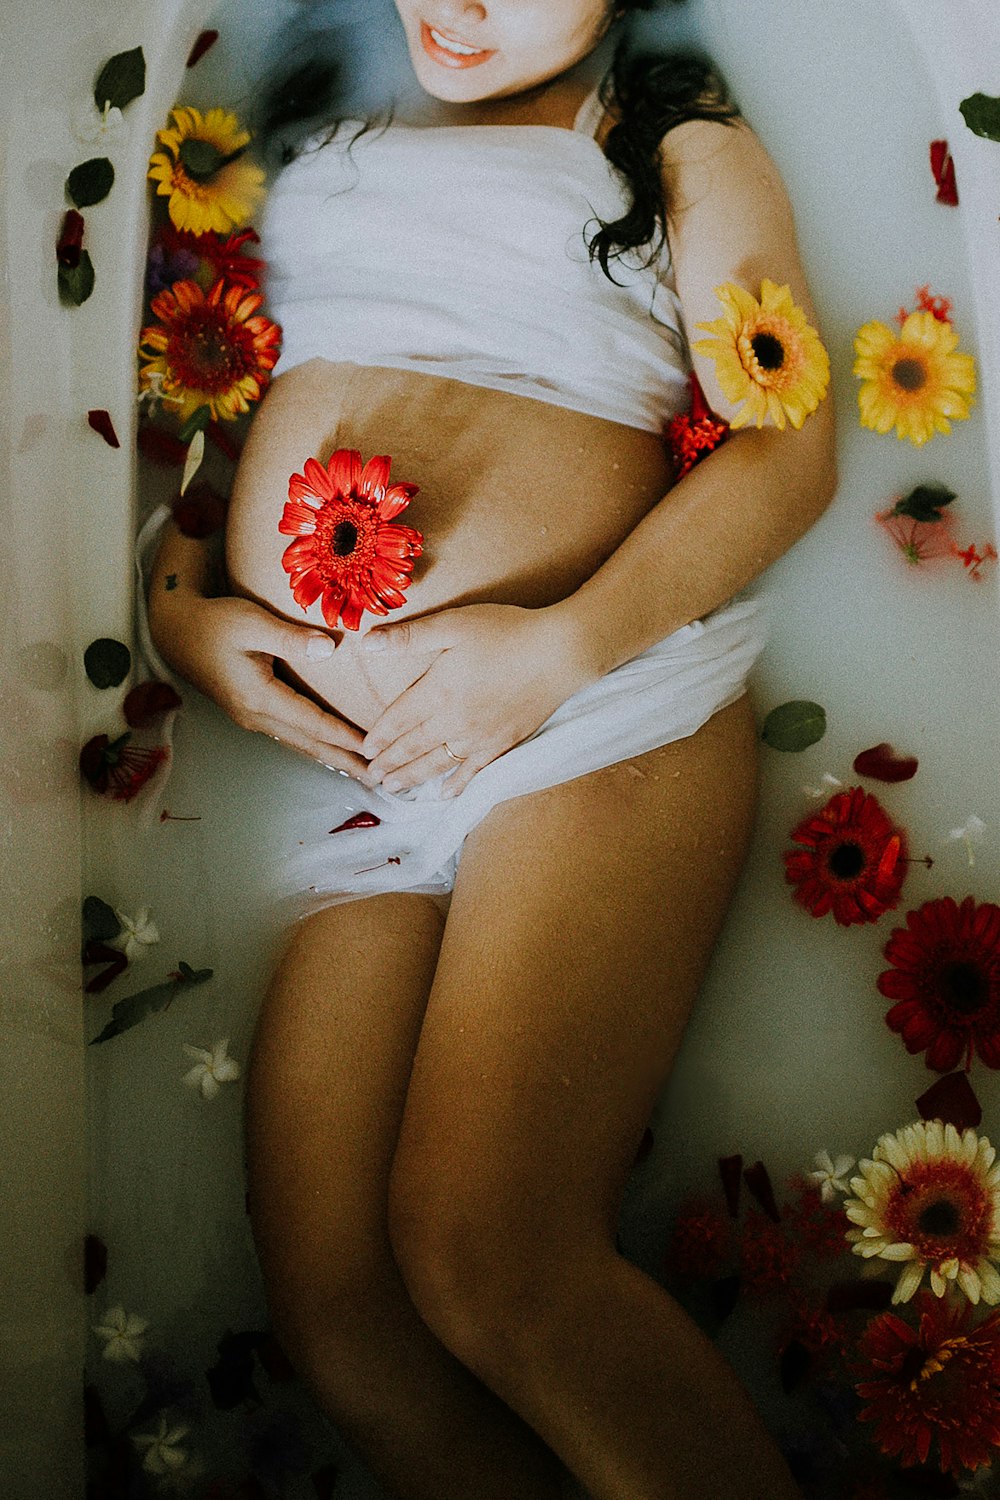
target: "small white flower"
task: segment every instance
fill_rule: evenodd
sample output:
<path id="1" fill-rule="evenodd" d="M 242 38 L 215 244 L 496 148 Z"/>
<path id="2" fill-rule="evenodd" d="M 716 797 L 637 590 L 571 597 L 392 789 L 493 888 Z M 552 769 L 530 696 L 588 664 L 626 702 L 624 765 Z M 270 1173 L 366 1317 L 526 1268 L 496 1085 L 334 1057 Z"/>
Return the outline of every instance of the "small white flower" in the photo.
<path id="1" fill-rule="evenodd" d="M 843 788 L 843 783 L 829 772 L 824 772 L 819 786 L 804 786 L 803 791 L 810 797 L 816 799 L 827 797 L 835 789 Z"/>
<path id="2" fill-rule="evenodd" d="M 975 858 L 972 845 L 983 842 L 986 826 L 985 822 L 974 814 L 968 818 L 963 826 L 951 829 L 948 835 L 948 840 L 961 841 L 965 844 L 969 867 L 975 866 Z"/>
<path id="3" fill-rule="evenodd" d="M 810 1179 L 820 1186 L 821 1198 L 824 1203 L 832 1202 L 837 1192 L 847 1194 L 849 1189 L 845 1177 L 855 1164 L 855 1158 L 845 1155 L 839 1155 L 835 1163 L 828 1152 L 824 1150 L 816 1154 L 814 1160 L 818 1169 L 809 1174 Z"/>
<path id="4" fill-rule="evenodd" d="M 132 1440 L 138 1449 L 147 1449 L 143 1461 L 143 1468 L 152 1474 L 159 1475 L 174 1473 L 186 1465 L 188 1454 L 178 1446 L 190 1429 L 180 1425 L 169 1430 L 165 1416 L 160 1418 L 158 1433 L 133 1435 Z"/>
<path id="5" fill-rule="evenodd" d="M 103 1357 L 115 1362 L 138 1361 L 141 1354 L 143 1338 L 148 1327 L 148 1322 L 134 1314 L 127 1314 L 120 1305 L 109 1310 L 105 1315 L 104 1322 L 95 1326 L 94 1330 L 97 1336 L 106 1340 Z"/>
<path id="6" fill-rule="evenodd" d="M 116 137 L 124 136 L 128 130 L 121 108 L 106 103 L 103 109 L 99 109 L 93 99 L 89 99 L 75 112 L 72 121 L 72 127 L 75 138 L 85 144 L 104 144 Z"/>
<path id="7" fill-rule="evenodd" d="M 146 376 L 147 385 L 139 391 L 136 398 L 138 406 L 142 410 L 147 407 L 150 415 L 154 415 L 161 405 L 183 406 L 183 398 L 167 395 L 163 389 L 164 371 L 151 370 Z"/>
<path id="8" fill-rule="evenodd" d="M 147 949 L 161 940 L 157 927 L 149 919 L 149 907 L 142 907 L 134 919 L 116 908 L 115 915 L 120 924 L 119 934 L 109 945 L 124 953 L 130 963 L 144 956 Z"/>
<path id="9" fill-rule="evenodd" d="M 188 1056 L 197 1059 L 196 1065 L 184 1075 L 184 1082 L 192 1087 L 200 1087 L 204 1099 L 212 1099 L 217 1095 L 221 1084 L 238 1079 L 240 1075 L 239 1065 L 227 1053 L 229 1038 L 224 1038 L 208 1050 L 183 1043 L 184 1050 Z"/>

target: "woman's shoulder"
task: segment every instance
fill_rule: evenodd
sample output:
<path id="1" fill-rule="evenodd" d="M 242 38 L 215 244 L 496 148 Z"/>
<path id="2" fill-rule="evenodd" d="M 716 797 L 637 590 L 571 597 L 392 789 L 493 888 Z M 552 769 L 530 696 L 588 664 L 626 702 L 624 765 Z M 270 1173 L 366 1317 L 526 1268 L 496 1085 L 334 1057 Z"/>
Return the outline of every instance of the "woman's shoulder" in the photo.
<path id="1" fill-rule="evenodd" d="M 782 216 L 788 211 L 788 198 L 779 170 L 760 138 L 740 116 L 730 120 L 690 119 L 670 130 L 661 143 L 660 157 L 671 221 L 675 224 L 713 205 L 727 206 L 730 214 L 752 209 L 753 216 L 778 214 Z"/>

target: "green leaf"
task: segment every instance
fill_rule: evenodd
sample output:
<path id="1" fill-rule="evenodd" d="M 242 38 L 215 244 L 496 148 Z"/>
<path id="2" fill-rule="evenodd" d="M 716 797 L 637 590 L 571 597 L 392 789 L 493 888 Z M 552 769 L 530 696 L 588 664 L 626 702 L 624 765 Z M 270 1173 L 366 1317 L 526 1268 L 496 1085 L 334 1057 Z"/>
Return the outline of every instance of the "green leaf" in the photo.
<path id="1" fill-rule="evenodd" d="M 114 180 L 114 167 L 108 158 L 100 157 L 90 159 L 80 164 L 71 171 L 66 181 L 66 192 L 77 208 L 83 208 L 100 202 L 107 197 L 111 190 Z"/>
<path id="2" fill-rule="evenodd" d="M 959 107 L 966 124 L 976 135 L 995 141 L 1000 141 L 1000 97 L 991 97 L 979 92 L 961 101 Z"/>
<path id="3" fill-rule="evenodd" d="M 131 668 L 131 654 L 126 644 L 111 638 L 99 638 L 88 646 L 84 654 L 84 666 L 89 680 L 97 687 L 103 689 L 118 686 L 127 676 Z"/>
<path id="4" fill-rule="evenodd" d="M 179 965 L 179 977 L 172 977 L 164 982 L 141 991 L 115 1004 L 112 1011 L 112 1018 L 97 1037 L 93 1038 L 90 1045 L 100 1044 L 141 1023 L 148 1015 L 165 1010 L 176 996 L 179 988 L 203 983 L 212 977 L 213 970 L 209 968 L 194 970 L 182 961 Z"/>
<path id="5" fill-rule="evenodd" d="M 956 499 L 956 494 L 940 484 L 919 485 L 893 507 L 891 514 L 895 516 L 905 516 L 920 522 L 939 522 L 942 518 L 942 509 Z"/>
<path id="6" fill-rule="evenodd" d="M 96 896 L 89 896 L 84 899 L 82 913 L 82 923 L 83 941 L 109 942 L 118 936 L 121 929 L 119 920 L 112 907 Z"/>
<path id="7" fill-rule="evenodd" d="M 146 65 L 142 48 L 139 46 L 129 51 L 116 54 L 105 63 L 100 72 L 94 86 L 94 98 L 98 109 L 102 112 L 107 104 L 122 109 L 135 98 L 141 96 L 145 90 Z"/>
<path id="8" fill-rule="evenodd" d="M 822 706 L 807 700 L 792 700 L 773 709 L 766 717 L 762 732 L 762 740 L 776 750 L 794 752 L 802 751 L 822 738 L 826 731 L 826 714 Z"/>
<path id="9" fill-rule="evenodd" d="M 91 295 L 95 282 L 95 274 L 89 253 L 85 249 L 80 252 L 80 262 L 74 267 L 58 266 L 58 282 L 61 301 L 67 305 L 82 305 Z"/>

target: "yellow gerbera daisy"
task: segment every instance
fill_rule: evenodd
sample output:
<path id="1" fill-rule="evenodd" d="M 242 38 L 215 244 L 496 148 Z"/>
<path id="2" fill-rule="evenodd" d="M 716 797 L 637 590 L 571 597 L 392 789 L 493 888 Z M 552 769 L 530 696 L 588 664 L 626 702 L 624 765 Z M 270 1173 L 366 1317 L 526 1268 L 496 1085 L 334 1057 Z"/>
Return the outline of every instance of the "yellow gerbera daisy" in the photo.
<path id="1" fill-rule="evenodd" d="M 201 234 L 212 231 L 223 233 L 246 224 L 263 195 L 264 172 L 245 160 L 243 153 L 251 138 L 233 114 L 216 107 L 203 115 L 193 107 L 177 107 L 171 112 L 175 125 L 158 132 L 157 140 L 168 149 L 151 156 L 148 176 L 157 183 L 157 194 L 169 197 L 168 211 L 175 228 Z"/>
<path id="2" fill-rule="evenodd" d="M 973 357 L 954 352 L 959 341 L 951 323 L 925 309 L 908 314 L 898 334 L 879 320 L 868 322 L 858 332 L 855 339 L 856 360 L 852 371 L 864 381 L 859 392 L 860 424 L 883 434 L 895 427 L 897 436 L 920 446 L 939 432 L 950 432 L 949 418 L 964 419 L 970 415 L 971 399 L 977 385 Z"/>
<path id="3" fill-rule="evenodd" d="M 874 1148 L 873 1159 L 859 1162 L 860 1175 L 850 1181 L 854 1196 L 843 1205 L 849 1221 L 861 1227 L 846 1232 L 855 1253 L 867 1259 L 874 1257 L 903 1264 L 892 1298 L 894 1303 L 909 1301 L 921 1284 L 925 1270 L 929 1269 L 931 1289 L 940 1298 L 949 1284 L 957 1284 L 972 1303 L 1000 1304 L 1000 1275 L 992 1263 L 1000 1258 L 1000 1164 L 994 1165 L 996 1150 L 970 1127 L 960 1135 L 954 1125 L 935 1120 L 917 1122 L 894 1134 L 883 1135 Z"/>
<path id="4" fill-rule="evenodd" d="M 732 282 L 714 289 L 726 312 L 721 319 L 695 325 L 715 336 L 695 342 L 692 347 L 714 359 L 718 383 L 730 402 L 744 403 L 730 423 L 734 430 L 753 421 L 759 429 L 767 420 L 784 430 L 786 419 L 798 430 L 827 393 L 830 372 L 829 359 L 816 331 L 807 323 L 804 313 L 793 301 L 789 285 L 779 286 L 765 278 L 762 283 L 760 301 Z"/>

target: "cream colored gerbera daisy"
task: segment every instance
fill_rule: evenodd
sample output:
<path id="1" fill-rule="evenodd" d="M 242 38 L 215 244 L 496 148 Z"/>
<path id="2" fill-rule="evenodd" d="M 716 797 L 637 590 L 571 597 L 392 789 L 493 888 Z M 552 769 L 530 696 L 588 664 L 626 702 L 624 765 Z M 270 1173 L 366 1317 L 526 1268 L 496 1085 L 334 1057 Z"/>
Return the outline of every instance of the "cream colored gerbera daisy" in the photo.
<path id="1" fill-rule="evenodd" d="M 855 1196 L 844 1203 L 846 1215 L 858 1228 L 846 1232 L 855 1254 L 903 1264 L 892 1299 L 894 1303 L 907 1302 L 920 1286 L 925 1270 L 929 1270 L 931 1290 L 941 1297 L 949 1284 L 957 1284 L 972 1303 L 1000 1304 L 1000 1277 L 992 1262 L 1000 1258 L 1000 1164 L 994 1165 L 996 1153 L 989 1141 L 968 1127 L 960 1136 L 953 1124 L 920 1121 L 879 1139 L 871 1160 L 862 1160 L 850 1186 Z"/>
<path id="2" fill-rule="evenodd" d="M 718 383 L 729 401 L 743 404 L 730 423 L 734 430 L 753 421 L 759 429 L 768 420 L 782 430 L 787 421 L 798 430 L 827 393 L 830 372 L 829 359 L 816 331 L 807 323 L 804 313 L 794 302 L 788 285 L 779 286 L 765 278 L 762 283 L 760 303 L 744 289 L 730 282 L 715 289 L 725 311 L 723 318 L 695 325 L 715 336 L 695 342 L 692 347 L 714 359 Z"/>
<path id="3" fill-rule="evenodd" d="M 921 446 L 938 432 L 950 432 L 950 420 L 968 418 L 977 382 L 973 357 L 956 351 L 959 340 L 951 324 L 925 309 L 908 314 L 898 334 L 883 322 L 871 321 L 860 328 L 855 339 L 856 360 L 852 370 L 863 382 L 858 395 L 861 425 L 884 434 L 895 428 L 897 437 Z"/>
<path id="4" fill-rule="evenodd" d="M 169 197 L 168 213 L 175 228 L 201 234 L 212 231 L 223 233 L 247 223 L 263 194 L 264 172 L 246 160 L 243 153 L 251 138 L 234 115 L 217 107 L 204 114 L 192 107 L 179 107 L 172 110 L 173 126 L 158 132 L 157 140 L 168 149 L 151 156 L 148 175 L 157 185 L 156 194 Z"/>

